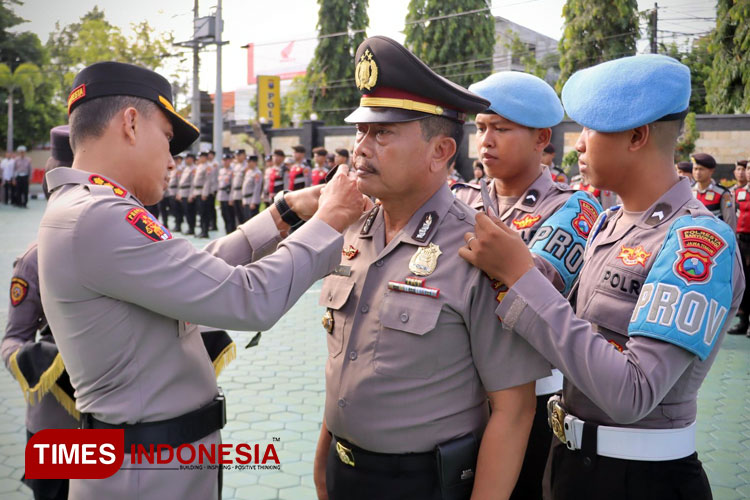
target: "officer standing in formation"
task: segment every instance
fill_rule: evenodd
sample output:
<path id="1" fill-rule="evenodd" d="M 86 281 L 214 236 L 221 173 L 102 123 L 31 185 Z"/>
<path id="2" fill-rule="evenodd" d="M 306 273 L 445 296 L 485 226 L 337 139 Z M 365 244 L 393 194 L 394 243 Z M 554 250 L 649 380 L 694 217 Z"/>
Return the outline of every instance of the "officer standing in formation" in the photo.
<path id="1" fill-rule="evenodd" d="M 317 201 L 318 189 L 280 195 L 275 205 L 233 233 L 210 244 L 203 252 L 185 240 L 177 239 L 143 208 L 143 203 L 155 203 L 163 194 L 167 170 L 173 167 L 172 157 L 198 139 L 199 131 L 173 110 L 170 82 L 152 71 L 126 64 L 108 62 L 91 65 L 76 75 L 69 101 L 71 147 L 76 154 L 72 169 L 56 169 L 46 174 L 51 197 L 40 225 L 38 253 L 42 303 L 71 380 L 84 428 L 120 428 L 126 423 L 124 468 L 105 480 L 70 480 L 70 497 L 79 500 L 110 498 L 158 498 L 217 499 L 220 495 L 217 470 L 175 469 L 144 470 L 130 469 L 129 445 L 219 445 L 225 407 L 216 385 L 214 370 L 198 331 L 197 324 L 237 330 L 266 330 L 284 314 L 309 286 L 335 268 L 342 245 L 341 231 L 360 217 L 365 204 L 354 183 L 342 171 Z M 274 250 L 282 234 L 312 215 L 308 222 L 280 244 L 272 256 L 250 263 Z"/>
<path id="2" fill-rule="evenodd" d="M 209 196 L 211 187 L 210 174 L 210 166 L 208 163 L 208 152 L 200 152 L 198 162 L 193 179 L 191 193 L 191 198 L 194 199 L 197 207 L 197 212 L 200 218 L 200 233 L 196 236 L 199 238 L 209 238 L 210 217 L 209 208 Z"/>
<path id="3" fill-rule="evenodd" d="M 495 311 L 504 324 L 529 342 L 565 375 L 562 400 L 550 400 L 550 419 L 558 439 L 552 447 L 545 477 L 545 497 L 553 500 L 624 499 L 709 499 L 712 493 L 695 448 L 696 397 L 701 384 L 714 361 L 729 321 L 738 307 L 745 283 L 732 229 L 711 215 L 692 195 L 688 181 L 678 180 L 673 163 L 674 149 L 690 98 L 690 73 L 687 67 L 664 55 L 643 55 L 610 61 L 575 73 L 563 87 L 562 100 L 568 115 L 584 127 L 576 144 L 581 168 L 595 186 L 619 193 L 624 207 L 605 211 L 591 231 L 572 307 L 536 268 L 528 248 L 516 233 L 482 215 L 477 216 L 476 234 L 466 234 L 467 245 L 459 254 L 511 288 Z"/>
<path id="4" fill-rule="evenodd" d="M 321 147 L 313 148 L 314 157 L 313 158 L 315 166 L 313 168 L 311 172 L 311 185 L 317 185 L 323 183 L 328 172 L 328 169 L 326 165 L 327 157 L 327 152 L 325 148 Z"/>
<path id="5" fill-rule="evenodd" d="M 252 155 L 248 157 L 247 168 L 244 177 L 242 188 L 243 208 L 245 220 L 249 220 L 259 213 L 259 209 L 261 202 L 263 183 L 263 174 L 258 166 L 258 155 Z"/>
<path id="6" fill-rule="evenodd" d="M 356 85 L 363 94 L 359 108 L 345 119 L 357 126 L 353 160 L 359 191 L 382 202 L 345 232 L 340 265 L 324 281 L 319 303 L 327 308 L 323 321 L 328 344 L 325 415 L 315 459 L 315 482 L 319 497 L 335 499 L 416 499 L 469 498 L 473 490 L 479 498 L 507 498 L 516 482 L 533 418 L 535 403 L 533 381 L 550 374 L 549 366 L 521 338 L 505 330 L 492 312 L 499 292 L 488 277 L 456 256 L 463 241 L 461 235 L 472 228 L 475 211 L 453 197 L 446 183 L 448 168 L 461 141 L 465 114 L 485 111 L 488 101 L 439 76 L 396 41 L 378 36 L 365 40 L 356 51 Z M 489 416 L 488 397 L 494 410 Z"/>
<path id="7" fill-rule="evenodd" d="M 693 162 L 683 162 L 685 161 L 676 163 L 676 170 L 678 175 L 682 177 L 686 177 L 689 181 L 692 187 L 695 183 L 693 176 Z"/>
<path id="8" fill-rule="evenodd" d="M 736 191 L 740 188 L 744 188 L 747 184 L 746 170 L 747 164 L 747 160 L 738 160 L 735 164 L 733 172 L 736 182 L 734 185 L 729 188 L 730 193 L 732 193 L 736 209 Z"/>
<path id="9" fill-rule="evenodd" d="M 178 193 L 180 177 L 184 168 L 183 159 L 182 155 L 175 155 L 173 159 L 175 163 L 175 167 L 169 171 L 168 180 L 168 186 L 166 191 L 164 200 L 168 203 L 168 209 L 167 213 L 174 218 L 174 222 L 172 226 L 172 232 L 179 232 L 183 221 L 183 214 L 182 205 L 176 198 Z M 170 227 L 168 223 L 168 219 L 164 218 L 164 225 Z"/>
<path id="10" fill-rule="evenodd" d="M 349 165 L 349 151 L 343 148 L 335 149 L 334 161 L 332 166 L 337 166 L 343 164 Z"/>
<path id="11" fill-rule="evenodd" d="M 477 210 L 495 215 L 507 226 L 519 234 L 527 245 L 545 246 L 554 235 L 548 230 L 551 216 L 557 225 L 562 225 L 561 218 L 567 218 L 568 226 L 577 230 L 567 233 L 582 251 L 589 232 L 602 209 L 591 196 L 554 180 L 542 157 L 551 137 L 553 127 L 563 119 L 564 111 L 555 91 L 545 82 L 535 76 L 520 72 L 508 71 L 498 73 L 470 86 L 470 90 L 490 101 L 490 108 L 476 116 L 477 140 L 476 146 L 483 164 L 492 179 L 484 201 L 479 185 L 457 184 L 452 188 L 457 198 Z M 552 375 L 536 382 L 536 413 L 521 473 L 511 498 L 518 500 L 542 499 L 542 478 L 553 434 L 545 417 L 548 398 L 562 389 L 563 375 L 555 369 Z M 574 266 L 567 265 L 563 257 L 547 251 L 540 263 L 546 267 L 546 275 L 564 295 L 568 293 L 580 270 L 581 260 Z"/>
<path id="12" fill-rule="evenodd" d="M 32 171 L 31 159 L 26 156 L 26 147 L 22 145 L 17 148 L 17 155 L 14 161 L 13 180 L 14 205 L 24 208 L 27 208 L 29 189 L 29 183 Z"/>
<path id="13" fill-rule="evenodd" d="M 541 160 L 542 164 L 548 167 L 553 181 L 568 184 L 569 180 L 565 172 L 554 164 L 555 148 L 550 142 L 544 149 Z"/>
<path id="14" fill-rule="evenodd" d="M 73 401 L 61 387 L 58 380 L 64 367 L 58 353 L 42 307 L 39 284 L 37 246 L 35 241 L 14 263 L 10 289 L 10 304 L 5 334 L 0 347 L 0 352 L 6 367 L 21 384 L 27 404 L 25 422 L 28 440 L 34 434 L 46 428 L 71 429 L 79 427 L 78 413 L 72 405 Z M 70 166 L 74 158 L 68 140 L 68 126 L 59 126 L 50 131 L 51 156 L 48 167 Z M 30 487 L 36 500 L 68 499 L 68 479 L 30 479 L 24 478 L 24 482 Z M 40 331 L 39 342 L 35 339 Z"/>
<path id="15" fill-rule="evenodd" d="M 291 191 L 297 190 L 311 185 L 311 169 L 305 158 L 306 149 L 302 145 L 293 146 L 293 160 L 288 172 L 288 181 L 287 188 Z"/>
<path id="16" fill-rule="evenodd" d="M 237 228 L 234 212 L 234 207 L 231 203 L 232 177 L 233 177 L 232 166 L 233 155 L 228 153 L 223 155 L 221 167 L 218 170 L 218 192 L 217 196 L 220 204 L 220 208 L 225 227 L 226 235 L 232 232 Z"/>
<path id="17" fill-rule="evenodd" d="M 237 227 L 246 221 L 242 203 L 242 189 L 245 172 L 247 168 L 246 153 L 245 149 L 238 149 L 235 153 L 235 158 L 232 167 L 232 185 L 230 199 L 232 205 L 234 209 L 234 214 Z"/>
<path id="18" fill-rule="evenodd" d="M 284 164 L 285 155 L 283 151 L 278 149 L 273 152 L 271 165 L 266 167 L 265 185 L 264 189 L 266 198 L 266 203 L 267 205 L 271 204 L 276 194 L 280 192 L 284 191 L 287 181 L 286 168 Z"/>
<path id="19" fill-rule="evenodd" d="M 216 196 L 218 191 L 218 176 L 219 162 L 215 159 L 216 155 L 214 151 L 210 150 L 208 153 L 208 158 L 207 160 L 210 167 L 210 187 L 208 203 L 209 201 L 209 216 L 210 220 L 209 229 L 215 232 L 218 228 L 217 223 Z"/>
<path id="20" fill-rule="evenodd" d="M 195 155 L 189 152 L 185 157 L 185 165 L 179 179 L 178 192 L 176 199 L 181 205 L 183 214 L 188 226 L 188 231 L 183 234 L 188 235 L 195 235 L 196 211 L 195 200 L 191 197 L 192 191 L 193 180 L 196 168 L 195 163 Z M 177 225 L 177 231 L 182 231 L 181 225 Z"/>
<path id="21" fill-rule="evenodd" d="M 750 281 L 750 192 L 746 181 L 748 172 L 738 172 L 749 163 L 743 159 L 736 163 L 734 174 L 738 182 L 733 193 L 737 215 L 737 224 L 736 228 L 737 244 L 741 254 L 744 274 L 746 284 Z M 739 321 L 735 326 L 729 329 L 727 333 L 733 335 L 747 334 L 750 338 L 750 330 L 748 332 L 750 311 L 750 287 L 746 287 L 737 314 Z M 746 180 L 743 184 L 739 185 L 742 179 Z"/>
<path id="22" fill-rule="evenodd" d="M 573 189 L 580 191 L 584 191 L 588 193 L 598 201 L 602 208 L 606 209 L 619 204 L 616 193 L 608 190 L 603 190 L 591 185 L 586 177 L 581 173 L 580 173 L 572 178 L 570 185 Z"/>
<path id="23" fill-rule="evenodd" d="M 704 153 L 696 153 L 690 156 L 693 163 L 693 168 L 692 172 L 695 182 L 692 188 L 695 197 L 705 205 L 707 209 L 719 219 L 724 221 L 734 230 L 736 226 L 736 215 L 732 193 L 727 189 L 716 183 L 712 177 L 716 167 L 716 161 L 711 155 Z"/>

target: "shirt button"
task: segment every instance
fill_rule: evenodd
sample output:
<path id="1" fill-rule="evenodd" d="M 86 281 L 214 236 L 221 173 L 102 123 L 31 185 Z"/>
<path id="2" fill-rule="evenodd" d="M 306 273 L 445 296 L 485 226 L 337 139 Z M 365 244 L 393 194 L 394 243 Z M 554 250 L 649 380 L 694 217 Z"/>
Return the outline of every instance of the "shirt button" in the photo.
<path id="1" fill-rule="evenodd" d="M 376 261 L 375 265 L 378 267 L 382 267 L 384 263 L 384 262 L 381 258 L 381 260 Z"/>
<path id="2" fill-rule="evenodd" d="M 407 312 L 403 312 L 400 316 L 400 320 L 404 323 L 408 322 L 409 318 L 409 316 Z"/>
<path id="3" fill-rule="evenodd" d="M 460 212 L 457 214 L 457 218 L 460 220 L 464 220 L 466 216 L 466 214 L 462 212 Z"/>
<path id="4" fill-rule="evenodd" d="M 331 292 L 329 292 L 328 296 L 328 300 L 331 301 L 333 300 L 333 296 Z"/>
<path id="5" fill-rule="evenodd" d="M 349 353 L 349 357 L 352 361 L 357 359 L 358 355 L 356 351 L 352 351 Z"/>
<path id="6" fill-rule="evenodd" d="M 342 398 L 338 400 L 338 406 L 342 408 L 346 406 L 347 403 L 345 399 L 343 398 Z"/>
<path id="7" fill-rule="evenodd" d="M 366 304 L 361 307 L 361 311 L 363 314 L 368 312 L 369 310 L 369 306 Z"/>

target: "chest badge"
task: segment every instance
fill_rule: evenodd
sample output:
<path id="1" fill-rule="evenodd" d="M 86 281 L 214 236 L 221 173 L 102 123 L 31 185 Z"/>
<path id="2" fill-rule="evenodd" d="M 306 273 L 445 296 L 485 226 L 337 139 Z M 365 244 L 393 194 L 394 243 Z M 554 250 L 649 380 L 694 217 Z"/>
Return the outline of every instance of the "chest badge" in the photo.
<path id="1" fill-rule="evenodd" d="M 645 268 L 647 260 L 652 254 L 645 251 L 641 245 L 634 247 L 627 247 L 622 245 L 620 254 L 616 257 L 619 259 L 627 266 L 634 266 L 639 264 Z"/>
<path id="2" fill-rule="evenodd" d="M 322 318 L 322 324 L 327 333 L 330 334 L 332 333 L 334 326 L 334 320 L 332 312 L 330 308 L 327 309 Z"/>
<path id="3" fill-rule="evenodd" d="M 412 257 L 409 263 L 409 271 L 418 276 L 427 276 L 433 273 L 437 266 L 438 258 L 442 253 L 438 246 L 431 242 L 428 246 L 419 248 Z"/>
<path id="4" fill-rule="evenodd" d="M 343 256 L 350 260 L 357 256 L 359 250 L 354 247 L 350 244 L 348 247 L 344 248 L 342 252 Z"/>
<path id="5" fill-rule="evenodd" d="M 537 222 L 541 219 L 541 215 L 527 215 L 519 219 L 513 219 L 512 223 L 516 229 L 521 230 L 529 228 L 533 226 Z"/>
<path id="6" fill-rule="evenodd" d="M 705 200 L 708 201 L 713 201 L 715 198 L 715 194 L 713 191 L 709 191 L 705 193 Z"/>

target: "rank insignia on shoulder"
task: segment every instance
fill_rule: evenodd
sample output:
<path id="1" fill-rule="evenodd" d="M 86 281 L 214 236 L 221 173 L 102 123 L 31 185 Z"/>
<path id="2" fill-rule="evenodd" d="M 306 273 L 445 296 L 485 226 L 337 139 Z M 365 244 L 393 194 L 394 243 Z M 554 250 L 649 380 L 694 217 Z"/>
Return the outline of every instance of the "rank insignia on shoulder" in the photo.
<path id="1" fill-rule="evenodd" d="M 126 216 L 126 220 L 135 228 L 144 235 L 153 241 L 164 241 L 172 238 L 171 233 L 163 226 L 145 209 L 140 207 L 137 207 L 130 210 Z"/>
<path id="2" fill-rule="evenodd" d="M 679 259 L 675 264 L 675 272 L 688 286 L 692 283 L 709 281 L 711 275 L 711 271 L 714 265 L 714 258 L 728 245 L 721 237 L 713 232 L 701 227 L 688 227 L 678 230 L 678 240 L 680 248 L 678 252 Z"/>
<path id="3" fill-rule="evenodd" d="M 379 205 L 376 205 L 370 212 L 364 223 L 360 233 L 362 235 L 368 235 L 374 222 L 379 210 Z"/>
<path id="4" fill-rule="evenodd" d="M 541 219 L 541 215 L 530 215 L 530 214 L 518 219 L 514 219 L 512 222 L 516 229 L 522 230 L 523 229 L 527 229 L 533 226 L 537 222 Z"/>
<path id="5" fill-rule="evenodd" d="M 425 242 L 429 236 L 436 226 L 439 218 L 436 212 L 432 211 L 423 215 L 422 219 L 419 224 L 417 229 L 413 235 L 413 239 L 420 242 Z"/>
<path id="6" fill-rule="evenodd" d="M 334 320 L 332 310 L 328 307 L 322 318 L 322 324 L 327 333 L 330 334 L 332 333 L 334 325 Z"/>
<path id="7" fill-rule="evenodd" d="M 437 266 L 438 258 L 442 253 L 438 245 L 431 243 L 426 247 L 420 247 L 411 258 L 409 265 L 409 270 L 414 274 L 418 276 L 427 276 L 433 273 Z"/>
<path id="8" fill-rule="evenodd" d="M 12 306 L 15 307 L 21 304 L 26 297 L 28 293 L 28 282 L 21 278 L 13 277 L 11 280 L 10 294 L 11 302 Z"/>
<path id="9" fill-rule="evenodd" d="M 121 187 L 99 175 L 95 174 L 89 177 L 89 182 L 95 185 L 100 185 L 109 187 L 113 190 L 114 194 L 118 196 L 123 198 L 127 195 L 127 191 Z"/>
<path id="10" fill-rule="evenodd" d="M 634 247 L 627 247 L 622 245 L 620 254 L 616 257 L 619 259 L 627 266 L 634 266 L 639 264 L 645 268 L 647 260 L 652 254 L 645 251 L 641 245 Z"/>
<path id="11" fill-rule="evenodd" d="M 359 251 L 359 250 L 354 247 L 350 243 L 350 245 L 342 250 L 342 252 L 343 256 L 350 260 L 357 256 Z"/>
<path id="12" fill-rule="evenodd" d="M 623 346 L 613 340 L 609 340 L 608 342 L 617 350 L 622 353 L 624 350 Z"/>

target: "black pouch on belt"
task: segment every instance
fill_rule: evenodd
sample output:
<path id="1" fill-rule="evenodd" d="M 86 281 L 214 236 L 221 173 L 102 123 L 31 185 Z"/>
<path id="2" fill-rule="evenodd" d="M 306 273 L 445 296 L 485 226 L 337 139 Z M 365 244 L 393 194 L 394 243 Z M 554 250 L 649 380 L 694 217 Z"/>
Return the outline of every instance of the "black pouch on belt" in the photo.
<path id="1" fill-rule="evenodd" d="M 436 459 L 440 486 L 443 500 L 466 500 L 470 498 L 473 486 L 479 446 L 475 437 L 472 433 L 436 446 Z"/>

